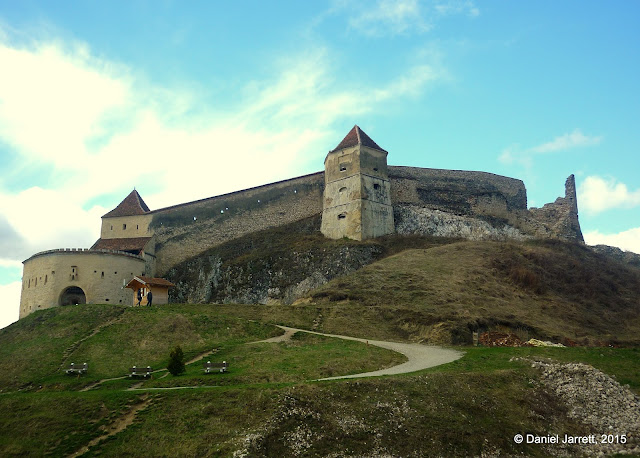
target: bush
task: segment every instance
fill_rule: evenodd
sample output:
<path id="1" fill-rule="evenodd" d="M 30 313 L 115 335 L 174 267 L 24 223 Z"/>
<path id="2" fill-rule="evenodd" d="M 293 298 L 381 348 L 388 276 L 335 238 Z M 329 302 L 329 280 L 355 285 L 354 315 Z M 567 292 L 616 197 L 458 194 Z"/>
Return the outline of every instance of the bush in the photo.
<path id="1" fill-rule="evenodd" d="M 170 353 L 170 359 L 167 368 L 170 373 L 175 376 L 179 375 L 185 372 L 184 354 L 180 346 L 176 346 Z"/>

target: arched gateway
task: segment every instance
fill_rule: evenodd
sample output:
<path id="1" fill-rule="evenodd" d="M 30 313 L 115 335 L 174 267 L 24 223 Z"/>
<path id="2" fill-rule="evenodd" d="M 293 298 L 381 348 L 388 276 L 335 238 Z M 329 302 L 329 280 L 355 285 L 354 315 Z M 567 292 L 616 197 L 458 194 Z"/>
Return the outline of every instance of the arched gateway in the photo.
<path id="1" fill-rule="evenodd" d="M 70 286 L 63 290 L 60 296 L 59 303 L 60 306 L 71 305 L 86 304 L 86 296 L 83 290 L 76 286 Z"/>

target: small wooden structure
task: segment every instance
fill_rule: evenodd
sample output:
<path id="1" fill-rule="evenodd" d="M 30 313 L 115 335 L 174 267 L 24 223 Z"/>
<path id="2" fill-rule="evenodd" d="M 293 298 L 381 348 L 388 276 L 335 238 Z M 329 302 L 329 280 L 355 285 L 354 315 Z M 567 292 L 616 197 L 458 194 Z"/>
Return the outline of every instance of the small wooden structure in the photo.
<path id="1" fill-rule="evenodd" d="M 150 290 L 152 294 L 152 305 L 168 304 L 168 291 L 170 287 L 174 287 L 175 285 L 167 280 L 161 278 L 142 276 L 135 276 L 125 287 L 133 290 L 133 305 L 138 305 L 138 293 L 139 289 L 141 292 L 142 300 L 139 305 L 147 305 L 147 294 Z"/>

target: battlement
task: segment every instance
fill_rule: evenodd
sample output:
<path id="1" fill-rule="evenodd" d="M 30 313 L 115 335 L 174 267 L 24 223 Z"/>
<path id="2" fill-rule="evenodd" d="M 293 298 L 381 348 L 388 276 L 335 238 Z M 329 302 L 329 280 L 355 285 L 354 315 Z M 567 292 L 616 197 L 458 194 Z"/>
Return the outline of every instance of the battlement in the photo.
<path id="1" fill-rule="evenodd" d="M 91 254 L 104 254 L 128 257 L 138 259 L 144 261 L 144 258 L 141 256 L 122 251 L 116 250 L 101 249 L 79 248 L 59 248 L 39 252 L 33 255 L 24 261 L 23 260 L 23 264 L 38 257 L 54 254 L 84 254 L 82 253 Z"/>

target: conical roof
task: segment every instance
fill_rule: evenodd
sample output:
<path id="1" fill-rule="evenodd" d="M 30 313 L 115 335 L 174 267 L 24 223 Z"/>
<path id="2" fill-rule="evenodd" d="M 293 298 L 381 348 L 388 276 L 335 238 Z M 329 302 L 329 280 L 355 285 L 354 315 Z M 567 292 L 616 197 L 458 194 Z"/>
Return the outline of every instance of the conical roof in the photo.
<path id="1" fill-rule="evenodd" d="M 115 217 L 139 215 L 149 212 L 150 210 L 137 191 L 134 189 L 117 207 L 103 216 L 103 217 Z"/>
<path id="2" fill-rule="evenodd" d="M 377 145 L 357 124 L 351 130 L 344 138 L 336 148 L 331 151 L 332 152 L 342 149 L 359 145 L 365 146 L 376 149 L 381 151 L 388 152 Z"/>

